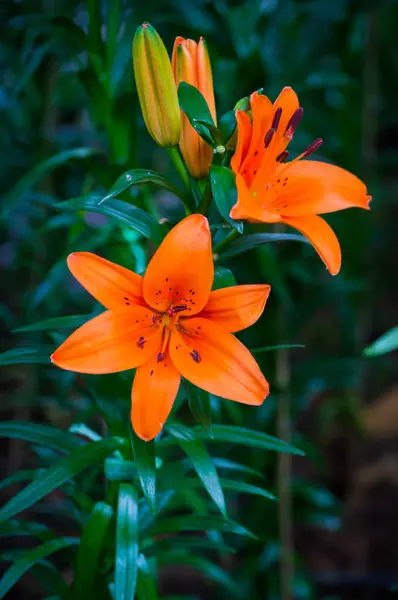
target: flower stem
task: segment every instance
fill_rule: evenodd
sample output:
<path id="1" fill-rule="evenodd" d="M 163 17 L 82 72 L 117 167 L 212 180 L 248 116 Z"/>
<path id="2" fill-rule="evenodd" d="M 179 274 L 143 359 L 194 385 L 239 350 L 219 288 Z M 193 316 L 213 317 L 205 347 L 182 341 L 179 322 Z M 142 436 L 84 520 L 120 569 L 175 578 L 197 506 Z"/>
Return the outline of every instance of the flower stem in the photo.
<path id="1" fill-rule="evenodd" d="M 180 177 L 186 190 L 189 191 L 190 189 L 190 184 L 188 172 L 185 164 L 181 156 L 179 149 L 176 147 L 171 147 L 166 149 L 174 166 Z"/>
<path id="2" fill-rule="evenodd" d="M 233 229 L 226 237 L 215 245 L 213 249 L 213 254 L 217 254 L 234 239 L 238 236 L 239 232 L 235 229 Z"/>
<path id="3" fill-rule="evenodd" d="M 201 200 L 198 208 L 198 212 L 203 215 L 206 216 L 208 212 L 211 203 L 212 197 L 212 190 L 210 182 L 208 182 L 205 189 Z"/>

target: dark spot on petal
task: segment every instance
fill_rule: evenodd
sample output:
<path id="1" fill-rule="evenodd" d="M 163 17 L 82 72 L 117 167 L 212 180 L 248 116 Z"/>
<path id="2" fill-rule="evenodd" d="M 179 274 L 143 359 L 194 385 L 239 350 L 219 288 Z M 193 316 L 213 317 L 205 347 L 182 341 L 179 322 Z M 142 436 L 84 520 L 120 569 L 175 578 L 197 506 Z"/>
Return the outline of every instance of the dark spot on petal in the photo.
<path id="1" fill-rule="evenodd" d="M 258 151 L 255 151 L 254 156 L 257 156 L 258 155 Z"/>
<path id="2" fill-rule="evenodd" d="M 168 277 L 166 277 L 165 281 L 168 282 Z"/>
<path id="3" fill-rule="evenodd" d="M 154 370 L 151 370 L 150 372 L 150 376 L 152 376 L 154 372 Z"/>

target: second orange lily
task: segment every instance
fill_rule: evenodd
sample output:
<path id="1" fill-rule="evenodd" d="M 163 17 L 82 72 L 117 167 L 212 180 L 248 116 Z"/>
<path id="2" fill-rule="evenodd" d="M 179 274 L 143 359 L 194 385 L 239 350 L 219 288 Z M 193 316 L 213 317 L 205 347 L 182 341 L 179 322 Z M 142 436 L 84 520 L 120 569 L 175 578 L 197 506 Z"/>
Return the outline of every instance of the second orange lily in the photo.
<path id="1" fill-rule="evenodd" d="M 179 388 L 181 376 L 210 393 L 229 399 L 252 405 L 260 405 L 269 392 L 269 386 L 249 350 L 232 334 L 253 325 L 262 313 L 270 291 L 269 285 L 242 285 L 211 291 L 214 273 L 210 230 L 206 217 L 194 214 L 181 221 L 166 237 L 150 262 L 144 277 L 88 252 L 73 253 L 68 258 L 68 266 L 75 278 L 100 302 L 108 309 L 75 331 L 52 355 L 51 361 L 61 368 L 82 373 L 103 374 L 137 368 L 132 391 L 131 419 L 133 427 L 138 436 L 147 441 L 153 439 L 160 431 L 170 412 Z"/>
<path id="2" fill-rule="evenodd" d="M 274 104 L 265 96 L 256 92 L 250 97 L 252 117 L 242 111 L 236 111 L 238 130 L 238 144 L 230 165 L 236 174 L 238 200 L 229 215 L 234 219 L 245 219 L 250 221 L 271 223 L 282 222 L 297 229 L 307 237 L 333 275 L 339 272 L 341 264 L 341 251 L 337 237 L 325 220 L 317 215 L 354 207 L 369 209 L 370 197 L 363 182 L 347 171 L 336 166 L 323 162 L 303 160 L 315 151 L 323 141 L 318 138 L 301 154 L 291 162 L 286 162 L 289 154 L 287 147 L 304 113 L 292 88 L 285 87 Z"/>

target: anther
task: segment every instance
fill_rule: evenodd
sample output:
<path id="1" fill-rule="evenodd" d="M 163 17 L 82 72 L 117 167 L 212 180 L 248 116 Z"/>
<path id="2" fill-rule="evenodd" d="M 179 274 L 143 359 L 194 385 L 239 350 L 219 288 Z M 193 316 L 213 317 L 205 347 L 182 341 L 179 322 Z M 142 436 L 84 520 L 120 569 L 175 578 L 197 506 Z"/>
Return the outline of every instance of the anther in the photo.
<path id="1" fill-rule="evenodd" d="M 266 134 L 264 138 L 264 144 L 265 148 L 268 148 L 272 140 L 275 130 L 274 128 L 271 128 Z"/>
<path id="2" fill-rule="evenodd" d="M 157 362 L 159 363 L 165 360 L 166 358 L 166 354 L 162 352 L 159 352 L 157 356 Z"/>
<path id="3" fill-rule="evenodd" d="M 180 305 L 178 306 L 173 307 L 169 309 L 168 310 L 168 315 L 171 317 L 175 314 L 183 311 L 187 309 L 187 306 L 185 305 Z"/>
<path id="4" fill-rule="evenodd" d="M 144 337 L 142 336 L 141 335 L 137 342 L 137 344 L 138 348 L 142 348 L 144 345 L 146 341 Z"/>
<path id="5" fill-rule="evenodd" d="M 202 359 L 197 350 L 192 350 L 194 351 L 190 352 L 190 355 L 196 363 L 200 363 Z"/>
<path id="6" fill-rule="evenodd" d="M 278 128 L 280 121 L 282 113 L 282 108 L 280 107 L 279 106 L 274 115 L 273 121 L 271 127 L 276 131 Z"/>
<path id="7" fill-rule="evenodd" d="M 287 159 L 289 155 L 289 151 L 287 150 L 285 150 L 279 154 L 276 158 L 276 161 L 282 163 L 284 163 Z"/>
<path id="8" fill-rule="evenodd" d="M 284 135 L 290 138 L 292 138 L 295 131 L 304 114 L 304 109 L 301 107 L 299 107 L 292 116 L 289 121 L 286 127 Z"/>
<path id="9" fill-rule="evenodd" d="M 307 147 L 304 151 L 302 155 L 302 159 L 303 158 L 307 157 L 316 151 L 320 146 L 323 142 L 324 141 L 320 138 L 318 138 Z"/>

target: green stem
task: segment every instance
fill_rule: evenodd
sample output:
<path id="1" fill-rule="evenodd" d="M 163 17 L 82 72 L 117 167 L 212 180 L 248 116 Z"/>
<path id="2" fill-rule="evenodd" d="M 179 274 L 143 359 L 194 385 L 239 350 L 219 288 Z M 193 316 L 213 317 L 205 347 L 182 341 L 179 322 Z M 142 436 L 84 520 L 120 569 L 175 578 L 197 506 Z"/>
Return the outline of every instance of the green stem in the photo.
<path id="1" fill-rule="evenodd" d="M 211 203 L 212 197 L 212 190 L 210 182 L 208 182 L 205 189 L 201 200 L 198 208 L 198 212 L 203 215 L 206 216 L 208 212 Z"/>
<path id="2" fill-rule="evenodd" d="M 213 249 L 213 254 L 217 254 L 234 239 L 239 235 L 239 232 L 235 229 L 233 229 L 226 237 L 215 245 Z"/>
<path id="3" fill-rule="evenodd" d="M 172 162 L 180 177 L 182 181 L 184 186 L 189 193 L 190 187 L 189 175 L 185 164 L 177 147 L 173 147 L 171 148 L 166 148 Z"/>

